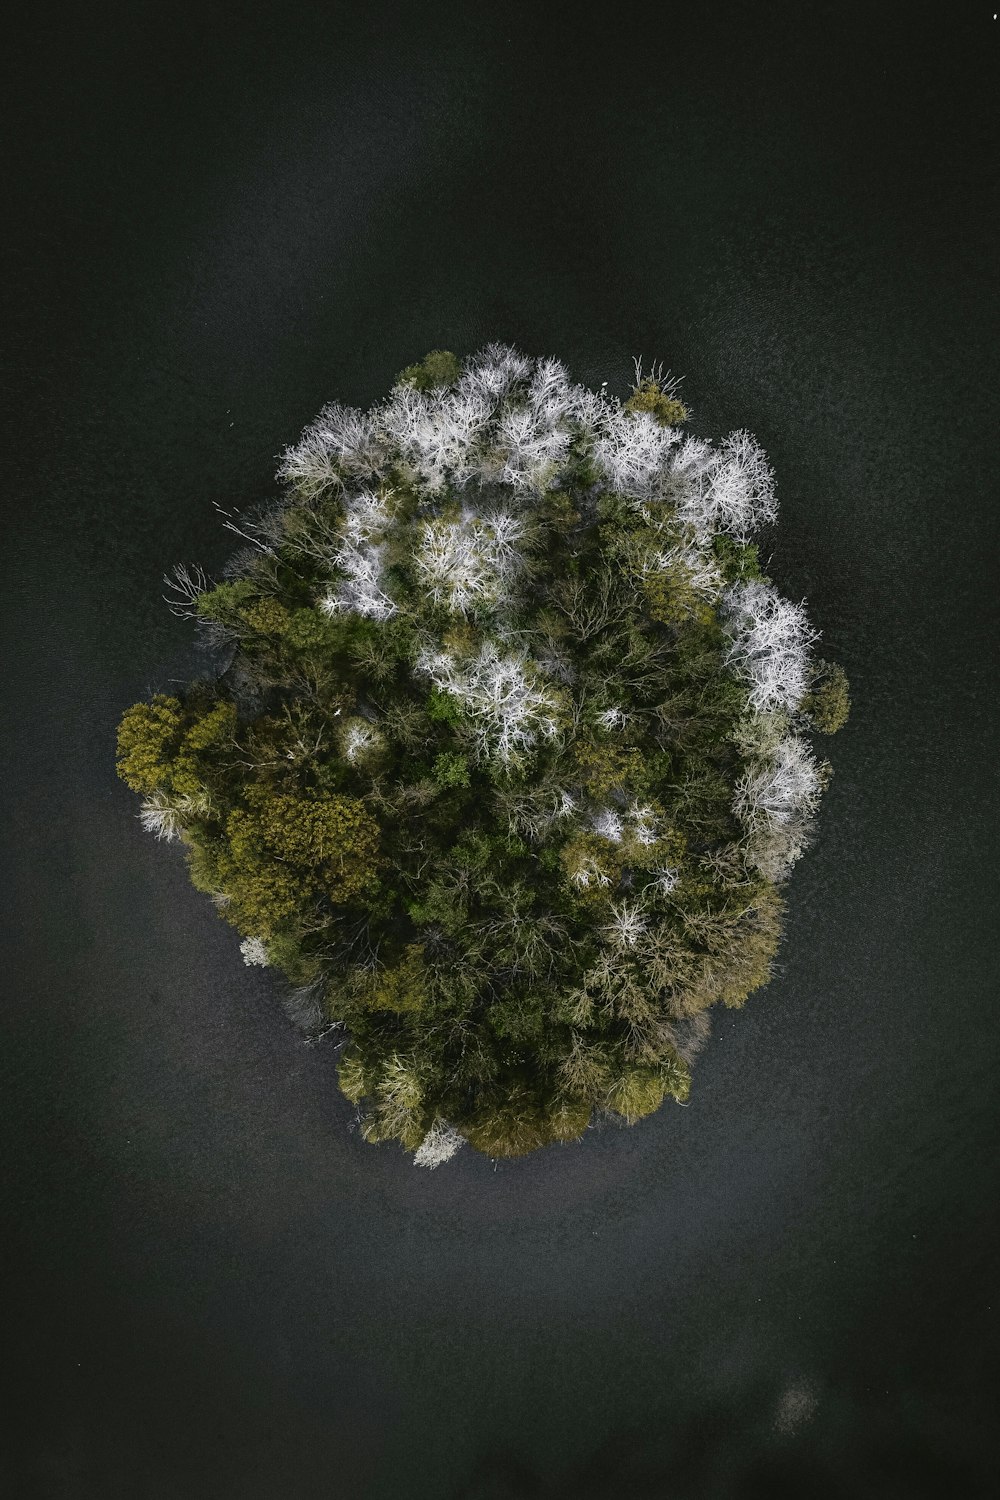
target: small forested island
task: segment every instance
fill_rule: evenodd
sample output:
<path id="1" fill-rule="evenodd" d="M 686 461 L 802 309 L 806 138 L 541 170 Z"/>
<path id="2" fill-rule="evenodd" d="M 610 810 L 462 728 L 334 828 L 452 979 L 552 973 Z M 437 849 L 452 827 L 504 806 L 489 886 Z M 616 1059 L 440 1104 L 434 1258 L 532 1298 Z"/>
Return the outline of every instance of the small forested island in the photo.
<path id="1" fill-rule="evenodd" d="M 773 473 L 755 438 L 739 430 L 716 445 L 682 430 L 690 415 L 672 378 L 640 367 L 626 401 L 572 383 L 562 364 L 494 344 L 464 362 L 441 350 L 402 372 L 388 397 L 367 412 L 331 404 L 282 457 L 277 500 L 226 522 L 244 542 L 219 582 L 181 566 L 172 579 L 174 609 L 199 621 L 217 667 L 209 678 L 127 709 L 118 729 L 118 773 L 142 798 L 143 827 L 186 848 L 192 881 L 242 934 L 243 960 L 282 971 L 297 1018 L 309 1034 L 339 1033 L 339 1079 L 369 1141 L 399 1140 L 421 1165 L 437 1166 L 466 1141 L 493 1158 L 575 1139 L 602 1116 L 633 1123 L 669 1098 L 684 1101 L 711 1005 L 736 1006 L 767 981 L 781 932 L 783 882 L 802 851 L 829 767 L 815 756 L 807 736 L 839 729 L 849 712 L 844 671 L 818 657 L 808 617 L 765 577 L 753 536 L 777 518 Z"/>

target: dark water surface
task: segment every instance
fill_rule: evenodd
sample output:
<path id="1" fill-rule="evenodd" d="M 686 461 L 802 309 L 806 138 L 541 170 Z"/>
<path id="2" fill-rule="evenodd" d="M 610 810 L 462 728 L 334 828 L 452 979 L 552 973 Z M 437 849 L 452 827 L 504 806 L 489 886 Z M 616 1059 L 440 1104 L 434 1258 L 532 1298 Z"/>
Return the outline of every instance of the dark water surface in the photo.
<path id="1" fill-rule="evenodd" d="M 16 152 L 7 193 L 4 585 L 4 983 L 2 1087 L 6 1420 L 0 1472 L 16 1500 L 197 1500 L 979 1495 L 995 1455 L 997 1014 L 995 901 L 997 358 L 995 114 L 998 24 L 987 6 L 803 5 L 572 8 L 465 5 L 392 10 L 335 4 L 183 10 L 143 4 L 42 16 L 10 52 Z M 124 705 L 199 668 L 189 629 L 160 604 L 160 574 L 176 559 L 219 568 L 230 550 L 211 503 L 244 505 L 268 494 L 276 453 L 330 397 L 366 405 L 430 346 L 466 352 L 497 336 L 566 360 L 574 377 L 624 390 L 634 353 L 684 371 L 698 431 L 754 430 L 776 465 L 783 508 L 771 572 L 810 612 L 853 682 L 854 718 L 829 749 L 836 768 L 815 847 L 795 870 L 781 972 L 766 991 L 718 1021 L 688 1106 L 496 1169 L 468 1150 L 433 1174 L 352 1134 L 330 1047 L 305 1048 L 209 903 L 189 888 L 180 856 L 144 836 L 112 767 L 114 724 Z"/>

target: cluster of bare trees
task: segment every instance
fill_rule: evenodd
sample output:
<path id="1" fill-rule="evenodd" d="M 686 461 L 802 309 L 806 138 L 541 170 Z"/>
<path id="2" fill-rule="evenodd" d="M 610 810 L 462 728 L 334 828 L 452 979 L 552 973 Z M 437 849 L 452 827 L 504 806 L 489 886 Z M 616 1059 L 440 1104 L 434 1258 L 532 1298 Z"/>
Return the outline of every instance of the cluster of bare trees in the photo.
<path id="1" fill-rule="evenodd" d="M 572 383 L 564 366 L 553 358 L 534 361 L 496 343 L 467 360 L 453 385 L 427 390 L 402 383 L 368 412 L 330 404 L 284 455 L 279 473 L 307 500 L 357 482 L 380 483 L 392 472 L 405 472 L 414 485 L 430 496 L 478 482 L 499 482 L 522 494 L 540 493 L 556 480 L 574 442 L 589 450 L 594 467 L 612 489 L 637 500 L 664 499 L 674 507 L 680 521 L 702 540 L 721 530 L 744 542 L 776 513 L 773 474 L 757 441 L 744 430 L 730 435 L 716 449 L 706 439 L 683 436 L 677 427 L 658 422 L 650 412 L 629 409 L 616 399 Z"/>

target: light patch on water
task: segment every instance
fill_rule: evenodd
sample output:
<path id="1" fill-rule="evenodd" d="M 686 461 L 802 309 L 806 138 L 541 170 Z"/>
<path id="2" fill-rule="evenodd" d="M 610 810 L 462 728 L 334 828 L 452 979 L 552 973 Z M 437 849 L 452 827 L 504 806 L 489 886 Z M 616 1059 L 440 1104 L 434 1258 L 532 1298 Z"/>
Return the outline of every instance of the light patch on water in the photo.
<path id="1" fill-rule="evenodd" d="M 812 1419 L 818 1406 L 818 1395 L 813 1385 L 805 1379 L 791 1383 L 780 1396 L 776 1408 L 774 1420 L 775 1430 L 783 1436 L 790 1436 Z"/>

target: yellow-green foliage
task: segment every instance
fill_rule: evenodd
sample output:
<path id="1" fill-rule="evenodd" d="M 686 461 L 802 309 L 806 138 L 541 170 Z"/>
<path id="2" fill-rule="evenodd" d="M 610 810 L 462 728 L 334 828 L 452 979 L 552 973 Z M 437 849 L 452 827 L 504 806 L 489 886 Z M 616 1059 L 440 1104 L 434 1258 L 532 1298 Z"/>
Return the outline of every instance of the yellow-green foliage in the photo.
<path id="1" fill-rule="evenodd" d="M 443 788 L 458 788 L 470 786 L 469 757 L 451 752 L 444 752 L 436 757 L 433 767 L 433 775 L 436 782 Z"/>
<path id="2" fill-rule="evenodd" d="M 616 889 L 621 875 L 623 860 L 617 846 L 591 832 L 583 831 L 564 843 L 559 850 L 559 859 L 566 877 L 578 893 L 578 899 L 592 904 L 607 901 L 607 891 Z"/>
<path id="3" fill-rule="evenodd" d="M 285 632 L 285 639 L 293 650 L 304 653 L 320 653 L 333 651 L 340 643 L 343 628 L 336 622 L 311 606 L 292 611 Z"/>
<path id="4" fill-rule="evenodd" d="M 662 826 L 664 815 L 654 802 L 653 807 L 654 816 L 658 816 L 660 831 L 654 842 L 643 846 L 634 835 L 627 834 L 623 841 L 627 865 L 633 868 L 643 870 L 679 866 L 684 860 L 687 850 L 687 840 L 684 834 L 676 829 Z"/>
<path id="5" fill-rule="evenodd" d="M 200 618 L 217 622 L 232 628 L 242 625 L 242 610 L 259 596 L 254 584 L 245 579 L 235 581 L 219 583 L 215 587 L 200 594 L 196 604 L 197 613 Z"/>
<path id="6" fill-rule="evenodd" d="M 664 390 L 660 382 L 654 378 L 646 378 L 640 382 L 624 405 L 625 411 L 650 413 L 660 425 L 679 425 L 688 420 L 690 413 L 684 403 Z"/>
<path id="7" fill-rule="evenodd" d="M 573 753 L 579 773 L 588 792 L 596 798 L 604 798 L 615 788 L 644 783 L 646 770 L 644 756 L 637 748 L 618 745 L 610 741 L 599 742 L 581 738 L 574 744 Z"/>
<path id="8" fill-rule="evenodd" d="M 396 383 L 410 385 L 421 391 L 450 386 L 457 380 L 461 372 L 459 361 L 453 353 L 443 350 L 433 350 L 419 363 L 407 367 L 398 375 Z"/>
<path id="9" fill-rule="evenodd" d="M 374 1084 L 371 1109 L 362 1128 L 365 1139 L 375 1142 L 396 1138 L 410 1149 L 418 1148 L 431 1122 L 425 1116 L 423 1090 L 415 1062 L 412 1057 L 393 1053 L 381 1069 Z"/>
<path id="10" fill-rule="evenodd" d="M 265 597 L 256 600 L 242 608 L 239 613 L 252 630 L 264 636 L 282 637 L 288 630 L 292 613 L 279 601 L 273 597 Z"/>
<path id="11" fill-rule="evenodd" d="M 233 811 L 227 826 L 234 857 L 251 865 L 259 859 L 274 861 L 297 871 L 310 872 L 314 883 L 334 903 L 344 903 L 373 886 L 377 879 L 378 826 L 360 801 L 339 795 L 311 798 L 288 793 L 274 793 L 264 787 L 252 787 L 247 790 L 248 809 Z"/>
<path id="12" fill-rule="evenodd" d="M 685 836 L 676 829 L 663 826 L 662 812 L 654 803 L 650 809 L 659 828 L 656 839 L 646 845 L 640 842 L 628 820 L 624 820 L 622 838 L 616 842 L 588 830 L 577 833 L 560 846 L 558 858 L 563 871 L 580 901 L 592 907 L 609 901 L 619 892 L 624 871 L 648 871 L 658 868 L 671 868 L 683 862 L 687 846 Z"/>
<path id="13" fill-rule="evenodd" d="M 352 1050 L 344 1053 L 338 1068 L 338 1078 L 341 1090 L 350 1102 L 357 1104 L 365 1094 L 371 1092 L 372 1088 L 367 1081 L 364 1068 L 357 1053 Z"/>
<path id="14" fill-rule="evenodd" d="M 642 586 L 649 601 L 651 617 L 666 625 L 680 625 L 690 618 L 704 625 L 710 624 L 714 616 L 713 606 L 694 586 L 691 572 L 679 563 L 671 566 L 649 571 L 642 576 Z"/>
<path id="15" fill-rule="evenodd" d="M 631 1123 L 658 1110 L 668 1093 L 682 1103 L 688 1096 L 690 1085 L 690 1073 L 681 1059 L 674 1057 L 665 1066 L 655 1067 L 640 1066 L 629 1069 L 616 1079 L 607 1094 L 607 1107 Z"/>
<path id="16" fill-rule="evenodd" d="M 235 705 L 231 701 L 221 700 L 193 720 L 183 739 L 181 753 L 195 761 L 200 752 L 218 747 L 231 741 L 236 729 L 237 717 Z"/>
<path id="17" fill-rule="evenodd" d="M 552 1142 L 568 1142 L 580 1138 L 588 1125 L 592 1110 L 587 1102 L 560 1099 L 553 1107 L 545 1109 L 526 1089 L 515 1087 L 507 1098 L 494 1104 L 481 1106 L 465 1127 L 466 1137 L 475 1148 L 492 1157 L 513 1157 L 524 1155 Z"/>
<path id="18" fill-rule="evenodd" d="M 690 944 L 676 963 L 675 972 L 680 991 L 677 1007 L 679 1014 L 690 1015 L 720 1002 L 733 1009 L 742 1005 L 749 995 L 768 982 L 781 934 L 784 903 L 778 891 L 765 881 L 747 885 L 742 893 L 734 892 L 728 903 L 720 906 L 716 887 L 687 878 L 674 892 Z"/>
<path id="19" fill-rule="evenodd" d="M 817 664 L 811 691 L 803 702 L 803 710 L 816 730 L 828 734 L 835 733 L 846 724 L 850 710 L 849 688 L 846 674 L 841 666 L 821 660 Z"/>
<path id="20" fill-rule="evenodd" d="M 590 1104 L 582 1099 L 558 1098 L 546 1109 L 545 1122 L 552 1142 L 568 1143 L 580 1139 L 590 1122 L 592 1111 Z"/>
<path id="21" fill-rule="evenodd" d="M 331 901 L 346 901 L 372 883 L 378 851 L 378 826 L 360 800 L 336 795 L 312 798 L 289 793 L 275 794 L 265 787 L 247 788 L 248 810 L 232 814 L 230 821 L 231 839 L 238 839 L 267 850 L 283 863 L 320 872 Z"/>
<path id="22" fill-rule="evenodd" d="M 398 1014 L 422 1010 L 428 999 L 428 979 L 423 957 L 423 944 L 407 944 L 398 964 L 374 971 L 363 991 L 361 1003 L 373 1011 L 386 1011 Z"/>
<path id="23" fill-rule="evenodd" d="M 182 706 L 177 698 L 158 694 L 148 703 L 138 703 L 126 710 L 118 727 L 118 774 L 133 791 L 147 794 L 169 786 L 171 755 L 179 740 L 182 722 Z"/>
<path id="24" fill-rule="evenodd" d="M 196 609 L 202 618 L 217 621 L 249 644 L 256 640 L 258 649 L 283 650 L 293 654 L 331 653 L 343 643 L 344 624 L 328 617 L 312 605 L 291 607 L 272 594 L 258 592 L 248 580 L 220 584 L 199 596 Z"/>
<path id="25" fill-rule="evenodd" d="M 631 1070 L 618 1078 L 608 1091 L 607 1104 L 611 1110 L 623 1116 L 630 1124 L 639 1119 L 654 1112 L 662 1103 L 667 1091 L 666 1079 L 657 1069 L 641 1067 Z"/>
<path id="26" fill-rule="evenodd" d="M 743 545 L 732 537 L 725 534 L 719 534 L 712 538 L 712 551 L 727 583 L 762 579 L 764 576 L 760 561 L 758 548 L 756 544 Z"/>
<path id="27" fill-rule="evenodd" d="M 183 737 L 170 769 L 170 788 L 178 796 L 194 796 L 201 792 L 212 775 L 212 770 L 218 759 L 218 753 L 232 743 L 236 728 L 236 708 L 231 702 L 221 701 L 194 717 Z"/>
<path id="28" fill-rule="evenodd" d="M 298 927 L 326 904 L 336 906 L 367 898 L 378 888 L 379 828 L 360 800 L 334 794 L 309 796 L 274 791 L 258 783 L 247 788 L 246 805 L 231 810 L 220 837 L 189 832 L 192 882 L 200 889 L 222 893 L 228 899 L 222 913 L 245 934 L 271 940 L 289 925 Z"/>
<path id="29" fill-rule="evenodd" d="M 236 710 L 232 703 L 220 700 L 200 713 L 193 707 L 183 709 L 179 699 L 157 694 L 148 704 L 138 703 L 125 712 L 118 729 L 118 773 L 133 790 L 148 794 L 164 791 L 180 796 L 198 794 L 205 786 L 205 767 L 214 758 L 204 753 L 216 751 L 230 742 L 236 728 Z"/>

